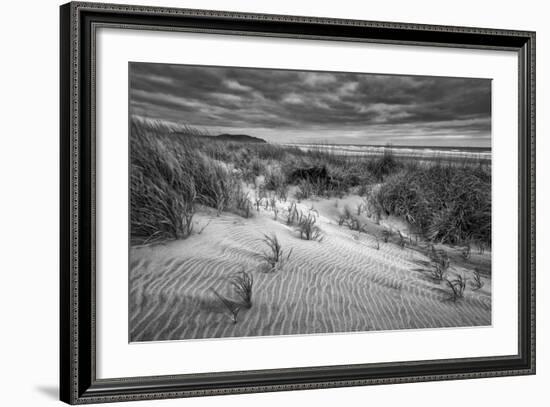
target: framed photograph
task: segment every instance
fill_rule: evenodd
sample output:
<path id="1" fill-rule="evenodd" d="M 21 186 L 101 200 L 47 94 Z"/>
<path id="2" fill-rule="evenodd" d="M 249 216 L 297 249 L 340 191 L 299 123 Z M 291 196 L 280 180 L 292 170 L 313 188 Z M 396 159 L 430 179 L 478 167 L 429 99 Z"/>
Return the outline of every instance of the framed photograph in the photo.
<path id="1" fill-rule="evenodd" d="M 61 6 L 61 274 L 61 400 L 73 404 L 516 375 L 535 374 L 535 33 L 503 30 L 75 2 Z"/>

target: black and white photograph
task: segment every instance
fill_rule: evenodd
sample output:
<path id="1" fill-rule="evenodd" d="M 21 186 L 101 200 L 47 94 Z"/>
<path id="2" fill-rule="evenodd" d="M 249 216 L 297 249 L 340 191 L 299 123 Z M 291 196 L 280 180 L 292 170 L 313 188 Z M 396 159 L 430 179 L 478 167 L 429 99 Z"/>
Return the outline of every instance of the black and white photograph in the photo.
<path id="1" fill-rule="evenodd" d="M 544 345 L 550 337 L 550 279 L 544 270 L 550 267 L 550 183 L 543 180 L 550 172 L 550 140 L 543 135 L 550 132 L 550 82 L 544 73 L 550 65 L 550 26 L 544 2 L 463 1 L 452 4 L 434 0 L 362 2 L 211 0 L 66 1 L 5 1 L 2 29 L 2 221 L 2 406 L 13 407 L 105 404 L 134 407 L 282 407 L 301 406 L 508 407 L 543 405 L 549 394 L 550 356 Z"/>
<path id="2" fill-rule="evenodd" d="M 266 69 L 129 62 L 130 217 L 129 340 L 135 342 L 234 337 L 318 334 L 413 329 L 491 326 L 491 79 Z"/>

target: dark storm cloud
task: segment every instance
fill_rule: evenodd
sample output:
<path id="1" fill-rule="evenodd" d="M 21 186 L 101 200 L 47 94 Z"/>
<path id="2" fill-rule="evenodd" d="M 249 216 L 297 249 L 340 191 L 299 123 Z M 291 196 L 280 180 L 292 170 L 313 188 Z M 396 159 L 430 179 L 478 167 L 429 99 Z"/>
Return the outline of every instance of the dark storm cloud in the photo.
<path id="1" fill-rule="evenodd" d="M 136 63 L 130 65 L 130 100 L 131 114 L 143 117 L 193 125 L 216 131 L 245 131 L 274 141 L 293 142 L 320 141 L 362 143 L 390 141 L 397 144 L 408 139 L 420 144 L 434 142 L 440 144 L 489 144 L 491 124 L 491 82 L 486 79 L 475 79 L 294 71 Z"/>

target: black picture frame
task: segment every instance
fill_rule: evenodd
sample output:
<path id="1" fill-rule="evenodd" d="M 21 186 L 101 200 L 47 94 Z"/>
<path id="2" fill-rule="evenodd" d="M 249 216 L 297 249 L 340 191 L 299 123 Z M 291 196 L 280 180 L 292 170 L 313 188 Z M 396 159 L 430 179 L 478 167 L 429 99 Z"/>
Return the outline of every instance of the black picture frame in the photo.
<path id="1" fill-rule="evenodd" d="M 60 399 L 67 403 L 76 404 L 320 388 L 531 374 L 535 373 L 535 32 L 320 18 L 120 5 L 73 2 L 60 6 L 60 144 L 61 154 L 60 177 L 61 188 L 60 203 Z M 104 379 L 96 379 L 95 306 L 96 291 L 95 282 L 95 90 L 94 41 L 95 29 L 100 26 L 115 26 L 130 29 L 180 30 L 201 32 L 341 41 L 357 41 L 381 43 L 515 51 L 519 58 L 519 166 L 518 170 L 519 190 L 519 285 L 518 300 L 519 322 L 519 354 L 506 356 L 331 366 L 233 372 Z"/>

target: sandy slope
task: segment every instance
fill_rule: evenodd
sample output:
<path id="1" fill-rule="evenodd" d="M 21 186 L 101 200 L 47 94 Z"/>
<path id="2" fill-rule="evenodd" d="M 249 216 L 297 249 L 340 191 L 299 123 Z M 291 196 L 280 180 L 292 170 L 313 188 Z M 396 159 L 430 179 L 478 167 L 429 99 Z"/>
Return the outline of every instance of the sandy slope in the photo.
<path id="1" fill-rule="evenodd" d="M 195 234 L 186 240 L 130 249 L 130 341 L 138 341 L 245 336 L 297 334 L 486 325 L 491 325 L 491 289 L 490 273 L 484 273 L 484 287 L 474 292 L 469 286 L 464 298 L 454 302 L 449 299 L 449 289 L 442 283 L 433 282 L 426 267 L 427 258 L 413 245 L 404 249 L 393 243 L 379 243 L 379 250 L 373 234 L 353 232 L 335 221 L 344 205 L 353 206 L 355 197 L 337 203 L 335 199 L 298 204 L 305 212 L 313 205 L 319 214 L 318 222 L 324 234 L 322 242 L 300 240 L 294 228 L 286 225 L 283 219 L 287 204 L 280 203 L 279 221 L 275 221 L 271 210 L 262 210 L 249 220 L 226 212 L 219 217 L 204 213 L 196 218 L 201 225 L 211 222 L 200 234 Z M 228 296 L 232 294 L 227 278 L 243 268 L 253 274 L 253 308 L 240 310 L 237 323 L 232 322 L 230 315 L 213 293 L 212 288 Z M 275 233 L 286 250 L 293 249 L 290 259 L 279 272 L 263 273 L 263 262 L 257 255 L 268 249 L 261 237 L 264 233 Z M 471 257 L 481 270 L 490 270 L 490 253 Z M 454 261 L 449 273 L 459 272 L 471 277 L 472 264 L 464 268 Z M 372 232 L 381 227 L 371 223 Z"/>

